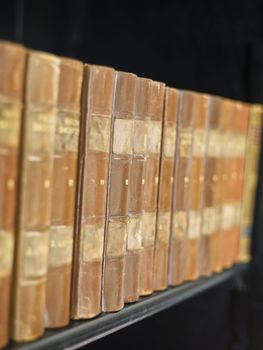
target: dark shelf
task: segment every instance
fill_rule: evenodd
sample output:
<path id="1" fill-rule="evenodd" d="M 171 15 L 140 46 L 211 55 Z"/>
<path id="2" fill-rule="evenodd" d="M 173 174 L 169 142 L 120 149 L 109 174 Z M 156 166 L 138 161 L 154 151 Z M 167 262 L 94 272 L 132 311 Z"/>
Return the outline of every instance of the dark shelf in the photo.
<path id="1" fill-rule="evenodd" d="M 31 343 L 17 344 L 11 344 L 8 349 L 38 350 L 45 349 L 51 350 L 52 349 L 76 349 L 81 347 L 116 331 L 133 324 L 150 316 L 193 297 L 211 288 L 228 281 L 232 281 L 234 287 L 238 288 L 243 285 L 243 277 L 248 268 L 248 264 L 239 264 L 232 268 L 221 273 L 216 274 L 210 277 L 204 277 L 192 282 L 189 282 L 175 288 L 170 288 L 166 291 L 155 293 L 151 296 L 142 298 L 139 302 L 129 305 L 119 312 L 113 313 L 102 314 L 95 319 L 83 321 L 73 321 L 68 327 L 58 330 L 46 331 L 43 337 Z"/>

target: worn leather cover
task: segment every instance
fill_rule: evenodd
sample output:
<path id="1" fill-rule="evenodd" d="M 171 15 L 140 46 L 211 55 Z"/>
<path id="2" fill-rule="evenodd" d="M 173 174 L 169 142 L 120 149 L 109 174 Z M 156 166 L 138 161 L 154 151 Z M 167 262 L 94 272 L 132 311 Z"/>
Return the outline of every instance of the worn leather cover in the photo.
<path id="1" fill-rule="evenodd" d="M 132 156 L 130 174 L 128 201 L 128 213 L 129 213 L 127 229 L 127 239 L 125 259 L 124 293 L 125 303 L 137 301 L 140 295 L 140 275 L 141 265 L 142 243 L 143 227 L 142 229 L 144 210 L 143 202 L 144 196 L 145 174 L 147 143 L 147 123 L 150 117 L 149 112 L 151 84 L 151 80 L 144 78 L 137 78 L 135 100 L 134 125 L 132 139 Z"/>
<path id="2" fill-rule="evenodd" d="M 124 305 L 124 282 L 125 256 L 127 243 L 133 238 L 131 237 L 127 240 L 129 217 L 128 197 L 131 180 L 130 176 L 132 163 L 134 118 L 136 87 L 136 75 L 124 72 L 117 72 L 113 115 L 113 125 L 111 137 L 111 143 L 109 173 L 109 186 L 107 202 L 107 218 L 105 236 L 104 264 L 103 275 L 102 300 L 102 311 L 108 312 L 120 310 Z M 129 232 L 130 237 L 134 232 Z"/>
<path id="3" fill-rule="evenodd" d="M 172 209 L 170 244 L 168 278 L 169 285 L 177 285 L 183 282 L 186 278 L 187 266 L 187 242 L 189 205 L 190 175 L 190 165 L 192 149 L 194 106 L 195 92 L 180 91 L 179 98 L 179 106 L 177 132 L 178 146 L 176 149 L 175 165 L 174 170 L 174 183 Z"/>
<path id="4" fill-rule="evenodd" d="M 156 230 L 157 208 L 158 191 L 159 183 L 160 161 L 161 144 L 162 138 L 163 115 L 165 84 L 153 81 L 151 83 L 150 93 L 149 118 L 147 121 L 147 141 L 146 152 L 144 193 L 143 204 L 144 212 L 142 222 L 142 246 L 140 280 L 140 295 L 150 295 L 153 291 L 153 275 L 154 249 Z"/>
<path id="5" fill-rule="evenodd" d="M 80 130 L 80 140 L 77 182 L 77 195 L 76 214 L 74 234 L 73 270 L 72 283 L 71 314 L 72 319 L 91 318 L 97 315 L 101 312 L 101 288 L 103 253 L 105 223 L 106 211 L 106 203 L 108 180 L 108 171 L 112 117 L 113 100 L 115 79 L 115 73 L 114 69 L 101 66 L 85 65 L 84 68 L 81 121 Z"/>
<path id="6" fill-rule="evenodd" d="M 83 64 L 78 61 L 66 58 L 61 58 L 58 103 L 58 107 L 56 119 L 55 142 L 54 165 L 52 185 L 51 224 L 49 244 L 49 263 L 47 283 L 45 323 L 46 327 L 50 328 L 66 326 L 69 322 L 69 312 L 71 277 L 71 271 L 73 240 L 73 233 L 75 202 L 76 173 L 79 133 L 80 111 L 80 103 L 83 68 Z"/>
<path id="7" fill-rule="evenodd" d="M 157 220 L 156 233 L 154 259 L 154 290 L 164 290 L 168 284 L 168 260 L 169 244 L 171 220 L 172 197 L 174 176 L 173 178 L 176 141 L 176 126 L 178 106 L 178 90 L 166 87 L 165 94 L 165 102 L 164 117 L 163 132 L 161 154 L 160 171 Z"/>
<path id="8" fill-rule="evenodd" d="M 52 55 L 40 52 L 31 51 L 28 58 L 25 93 L 25 108 L 22 120 L 22 137 L 20 147 L 20 168 L 18 188 L 18 210 L 16 236 L 17 241 L 15 263 L 15 275 L 13 299 L 13 312 L 11 321 L 12 327 L 12 338 L 17 341 L 33 340 L 44 333 L 45 294 L 46 288 L 46 279 L 48 263 L 48 246 L 51 218 L 51 196 L 56 114 L 60 68 L 58 58 Z"/>
<path id="9" fill-rule="evenodd" d="M 9 336 L 9 318 L 10 296 L 11 279 L 13 259 L 15 220 L 15 216 L 17 180 L 18 151 L 21 120 L 21 113 L 23 106 L 23 98 L 24 76 L 26 56 L 26 49 L 22 46 L 7 42 L 0 41 L 0 311 L 0 348 L 7 344 Z"/>
<path id="10" fill-rule="evenodd" d="M 200 240 L 203 214 L 204 174 L 206 144 L 207 128 L 207 116 L 208 96 L 204 94 L 196 93 L 194 99 L 193 137 L 192 148 L 192 154 L 190 162 L 189 179 L 190 177 L 189 204 L 189 211 L 188 240 L 187 267 L 187 274 L 186 278 L 189 280 L 197 279 L 200 273 L 200 265 L 202 257 L 201 253 Z"/>
<path id="11" fill-rule="evenodd" d="M 251 258 L 250 248 L 251 240 L 251 234 L 253 222 L 253 216 L 255 200 L 255 197 L 258 179 L 259 157 L 262 134 L 262 129 L 263 107 L 257 104 L 254 104 L 250 106 L 246 148 L 245 163 L 245 171 L 243 193 L 243 199 L 241 221 L 241 232 L 240 245 L 239 258 L 241 262 L 248 262 Z"/>

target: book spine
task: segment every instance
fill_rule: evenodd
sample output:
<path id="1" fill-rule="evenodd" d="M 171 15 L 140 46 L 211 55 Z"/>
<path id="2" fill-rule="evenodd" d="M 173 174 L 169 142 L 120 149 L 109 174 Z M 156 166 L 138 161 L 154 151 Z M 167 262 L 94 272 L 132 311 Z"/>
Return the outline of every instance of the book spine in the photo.
<path id="1" fill-rule="evenodd" d="M 18 211 L 16 236 L 17 240 L 15 266 L 15 276 L 13 297 L 12 338 L 16 341 L 26 341 L 35 339 L 43 334 L 44 330 L 45 297 L 48 260 L 48 247 L 51 218 L 51 189 L 53 165 L 56 112 L 59 78 L 59 59 L 52 55 L 31 51 L 29 55 L 27 69 L 26 84 L 25 109 L 22 120 L 21 158 L 18 193 Z"/>
<path id="2" fill-rule="evenodd" d="M 156 231 L 157 205 L 159 180 L 161 144 L 163 121 L 163 115 L 164 97 L 165 85 L 162 83 L 152 81 L 151 86 L 150 98 L 151 98 L 149 107 L 150 111 L 149 115 L 150 117 L 147 121 L 147 144 L 145 170 L 145 176 L 144 193 L 143 206 L 144 210 L 142 226 L 143 235 L 142 236 L 142 245 L 143 247 L 141 257 L 140 288 L 140 295 L 150 295 L 153 291 L 153 274 L 154 250 Z"/>
<path id="3" fill-rule="evenodd" d="M 222 240 L 220 234 L 220 226 L 221 208 L 216 198 L 216 191 L 219 185 L 218 174 L 218 166 L 221 147 L 221 136 L 219 126 L 219 122 L 222 105 L 222 100 L 217 97 L 210 96 L 208 100 L 207 123 L 207 133 L 205 162 L 204 183 L 204 196 L 203 213 L 202 232 L 200 246 L 202 257 L 200 272 L 203 275 L 209 275 L 212 271 L 213 260 L 217 254 L 220 254 L 221 247 L 219 245 Z"/>
<path id="4" fill-rule="evenodd" d="M 132 142 L 132 157 L 130 173 L 130 180 L 128 200 L 128 209 L 129 215 L 127 229 L 127 239 L 125 259 L 124 290 L 124 296 L 125 302 L 133 302 L 139 299 L 140 293 L 140 280 L 141 266 L 142 244 L 143 226 L 142 228 L 144 214 L 143 199 L 145 180 L 146 150 L 147 152 L 147 120 L 149 115 L 150 93 L 151 80 L 143 78 L 138 78 L 136 85 L 135 108 Z"/>
<path id="5" fill-rule="evenodd" d="M 102 311 L 108 312 L 120 310 L 124 305 L 124 265 L 127 240 L 128 210 L 128 199 L 130 180 L 130 173 L 132 161 L 132 144 L 134 115 L 136 84 L 136 76 L 132 74 L 119 71 L 116 75 L 116 87 L 115 94 L 113 126 L 109 172 L 109 182 L 106 229 L 105 236 L 105 246 L 103 280 L 102 297 Z"/>
<path id="6" fill-rule="evenodd" d="M 84 65 L 84 76 L 82 100 L 82 118 L 80 130 L 80 142 L 78 168 L 76 216 L 74 235 L 73 272 L 71 310 L 72 319 L 91 318 L 97 315 L 101 312 L 101 288 L 103 253 L 106 210 L 106 202 L 108 182 L 108 171 L 113 100 L 115 79 L 115 73 L 114 69 L 106 67 Z"/>
<path id="7" fill-rule="evenodd" d="M 80 103 L 82 76 L 83 66 L 81 62 L 65 58 L 61 58 L 58 100 L 58 109 L 56 119 L 55 142 L 52 188 L 52 202 L 51 223 L 49 245 L 49 261 L 46 297 L 46 302 L 45 325 L 49 328 L 55 328 L 64 326 L 69 323 L 69 311 L 73 239 L 73 227 L 74 223 L 76 176 L 76 170 L 78 151 L 80 108 Z"/>
<path id="8" fill-rule="evenodd" d="M 204 180 L 205 149 L 206 141 L 206 126 L 208 97 L 203 94 L 196 94 L 194 106 L 193 134 L 192 151 L 192 156 L 190 162 L 190 167 L 189 176 L 190 180 L 189 201 L 189 215 L 188 236 L 187 271 L 187 280 L 193 280 L 199 278 L 200 268 L 200 259 L 202 259 L 200 252 L 200 241 L 202 220 L 203 206 Z"/>
<path id="9" fill-rule="evenodd" d="M 258 180 L 259 158 L 262 135 L 262 126 L 263 106 L 254 104 L 250 106 L 247 140 L 245 160 L 245 173 L 243 195 L 243 199 L 241 221 L 241 230 L 240 247 L 239 260 L 245 263 L 251 260 L 250 248 L 251 242 L 251 237 L 253 222 L 253 216 L 255 200 L 255 197 Z"/>
<path id="10" fill-rule="evenodd" d="M 0 311 L 0 348 L 7 345 L 9 337 L 9 318 L 10 298 L 11 280 L 13 260 L 14 244 L 15 218 L 17 179 L 18 152 L 23 98 L 24 76 L 26 60 L 26 50 L 22 46 L 0 41 Z"/>
<path id="11" fill-rule="evenodd" d="M 168 282 L 167 278 L 168 274 L 168 261 L 169 245 L 171 221 L 171 211 L 172 201 L 173 183 L 174 179 L 173 175 L 174 169 L 174 164 L 176 141 L 176 124 L 178 104 L 178 90 L 166 87 L 165 96 L 165 107 L 164 116 L 163 137 L 160 170 L 160 174 L 158 200 L 158 204 L 156 236 L 154 258 L 154 290 L 163 290 L 167 288 Z"/>
<path id="12" fill-rule="evenodd" d="M 188 221 L 188 215 L 190 179 L 190 165 L 192 148 L 193 124 L 194 93 L 190 92 L 180 91 L 177 133 L 178 143 L 175 162 L 174 177 L 174 182 L 171 225 L 170 246 L 169 258 L 168 281 L 169 285 L 177 285 L 183 282 L 186 278 L 187 260 L 187 243 Z"/>

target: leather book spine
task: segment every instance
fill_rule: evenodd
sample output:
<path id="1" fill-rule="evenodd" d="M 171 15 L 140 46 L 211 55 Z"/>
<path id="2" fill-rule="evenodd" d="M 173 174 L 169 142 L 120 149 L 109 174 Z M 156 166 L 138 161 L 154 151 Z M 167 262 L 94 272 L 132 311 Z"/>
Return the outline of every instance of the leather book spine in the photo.
<path id="1" fill-rule="evenodd" d="M 174 161 L 176 141 L 176 124 L 178 105 L 178 91 L 175 89 L 166 87 L 165 94 L 164 124 L 163 127 L 163 135 L 160 170 L 158 202 L 157 222 L 154 259 L 154 290 L 163 290 L 167 288 L 168 284 L 168 261 L 169 245 L 171 221 L 171 210 L 172 202 Z"/>
<path id="2" fill-rule="evenodd" d="M 178 144 L 176 153 L 174 173 L 174 182 L 171 224 L 170 247 L 169 257 L 168 280 L 169 285 L 175 286 L 181 283 L 186 279 L 187 267 L 187 242 L 189 205 L 190 173 L 190 165 L 192 149 L 194 104 L 195 94 L 194 92 L 181 91 L 179 98 L 178 124 L 177 129 L 177 140 Z"/>
<path id="3" fill-rule="evenodd" d="M 201 255 L 202 257 L 200 271 L 201 275 L 208 275 L 212 273 L 213 259 L 218 255 L 220 255 L 221 247 L 220 245 L 222 241 L 220 236 L 221 232 L 220 225 L 221 207 L 216 199 L 216 192 L 219 185 L 218 170 L 221 148 L 221 134 L 219 121 L 220 119 L 222 107 L 222 99 L 218 97 L 209 96 L 208 100 L 207 121 L 207 130 L 206 151 L 205 160 L 204 183 L 204 198 L 202 218 L 202 231 L 200 243 Z"/>
<path id="4" fill-rule="evenodd" d="M 193 280 L 199 278 L 200 268 L 200 241 L 202 220 L 203 206 L 204 180 L 205 149 L 206 142 L 207 110 L 208 99 L 207 95 L 201 94 L 196 94 L 194 104 L 193 132 L 192 155 L 190 162 L 190 166 L 189 177 L 190 181 L 189 200 L 189 215 L 188 236 L 187 271 L 187 280 Z"/>
<path id="5" fill-rule="evenodd" d="M 35 339 L 42 335 L 44 331 L 45 298 L 48 261 L 48 254 L 49 236 L 51 221 L 51 195 L 52 181 L 56 114 L 60 67 L 58 58 L 52 55 L 40 52 L 31 51 L 28 58 L 25 93 L 25 108 L 22 119 L 22 135 L 20 147 L 20 169 L 18 187 L 18 205 L 16 235 L 15 275 L 13 296 L 12 337 L 15 341 L 27 341 Z"/>
<path id="6" fill-rule="evenodd" d="M 134 302 L 138 300 L 140 295 L 140 281 L 141 265 L 143 225 L 144 208 L 143 205 L 145 178 L 145 172 L 147 144 L 147 124 L 149 117 L 150 94 L 151 80 L 143 78 L 137 78 L 135 102 L 134 125 L 132 139 L 132 156 L 130 174 L 128 201 L 128 212 L 129 214 L 127 228 L 127 239 L 125 259 L 124 290 L 124 299 L 126 303 Z"/>
<path id="7" fill-rule="evenodd" d="M 111 68 L 101 66 L 85 65 L 84 69 L 80 134 L 80 142 L 78 163 L 76 213 L 74 235 L 73 262 L 72 288 L 71 307 L 71 318 L 76 319 L 82 319 L 96 317 L 101 311 L 101 289 L 103 254 L 106 211 L 106 202 L 108 182 L 108 171 L 113 102 L 115 78 L 115 70 Z"/>
<path id="8" fill-rule="evenodd" d="M 117 311 L 123 308 L 124 304 L 124 277 L 125 257 L 127 241 L 127 230 L 129 219 L 128 200 L 130 181 L 130 173 L 132 161 L 132 150 L 134 114 L 136 87 L 136 75 L 124 72 L 117 72 L 116 79 L 113 118 L 113 125 L 111 139 L 111 144 L 109 168 L 109 182 L 107 204 L 107 216 L 105 237 L 104 261 L 102 295 L 102 311 L 107 312 Z"/>
<path id="9" fill-rule="evenodd" d="M 150 118 L 147 121 L 147 142 L 145 170 L 145 177 L 143 205 L 144 210 L 142 226 L 142 246 L 140 280 L 140 294 L 144 296 L 153 293 L 153 278 L 154 250 L 156 231 L 157 205 L 159 181 L 160 163 L 160 157 L 162 137 L 163 117 L 164 95 L 165 85 L 162 83 L 151 81 L 149 113 Z"/>
<path id="10" fill-rule="evenodd" d="M 53 167 L 51 219 L 49 246 L 48 275 L 47 280 L 45 323 L 46 328 L 55 328 L 64 326 L 69 323 L 69 312 L 71 277 L 72 251 L 73 245 L 73 235 L 75 203 L 76 171 L 78 150 L 80 112 L 80 104 L 83 64 L 78 61 L 66 58 L 61 58 L 58 100 L 58 107 L 56 119 L 54 162 Z"/>
<path id="11" fill-rule="evenodd" d="M 249 262 L 251 259 L 250 249 L 251 243 L 251 237 L 253 221 L 253 216 L 256 190 L 258 181 L 259 158 L 262 135 L 262 129 L 263 109 L 262 105 L 254 104 L 250 106 L 248 128 L 246 148 L 245 159 L 245 172 L 243 194 L 241 222 L 241 234 L 240 243 L 239 260 L 244 263 Z"/>
<path id="12" fill-rule="evenodd" d="M 20 134 L 21 117 L 23 105 L 23 93 L 26 58 L 26 51 L 24 47 L 16 44 L 0 41 L 0 311 L 0 348 L 7 345 L 9 337 L 9 322 L 10 296 L 13 260 L 14 244 L 15 218 L 17 179 L 19 138 Z"/>

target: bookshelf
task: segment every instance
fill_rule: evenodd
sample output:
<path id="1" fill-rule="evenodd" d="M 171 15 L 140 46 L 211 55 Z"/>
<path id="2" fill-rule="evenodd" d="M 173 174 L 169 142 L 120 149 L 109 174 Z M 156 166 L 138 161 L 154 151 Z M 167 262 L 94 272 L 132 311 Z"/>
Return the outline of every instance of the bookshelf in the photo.
<path id="1" fill-rule="evenodd" d="M 249 264 L 239 264 L 230 269 L 214 275 L 210 277 L 204 277 L 192 282 L 185 283 L 175 288 L 170 288 L 163 292 L 154 293 L 152 296 L 142 298 L 139 302 L 127 306 L 121 311 L 114 313 L 101 314 L 100 316 L 92 320 L 71 322 L 69 326 L 63 329 L 59 330 L 46 331 L 43 337 L 38 340 L 31 343 L 19 344 L 12 344 L 6 349 L 11 350 L 19 349 L 20 350 L 41 350 L 47 349 L 51 350 L 74 349 L 78 349 L 97 340 L 151 316 L 157 313 L 179 304 L 204 292 L 225 282 L 229 282 L 228 286 L 233 290 L 237 290 L 242 289 L 245 283 L 246 276 L 249 270 Z"/>

